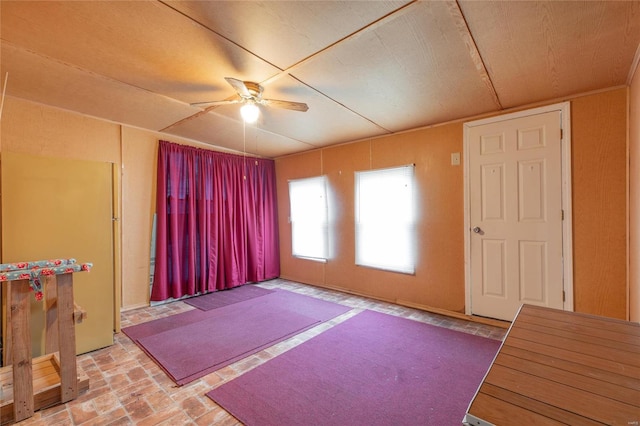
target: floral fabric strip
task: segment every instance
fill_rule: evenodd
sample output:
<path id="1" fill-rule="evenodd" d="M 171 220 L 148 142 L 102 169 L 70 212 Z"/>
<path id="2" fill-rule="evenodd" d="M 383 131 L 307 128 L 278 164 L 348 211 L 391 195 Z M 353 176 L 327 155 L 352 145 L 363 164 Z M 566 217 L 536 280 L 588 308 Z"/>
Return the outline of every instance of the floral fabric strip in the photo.
<path id="1" fill-rule="evenodd" d="M 76 263 L 76 259 L 70 258 L 72 259 L 60 259 L 44 260 L 28 262 L 21 262 L 0 264 L 0 273 L 17 270 L 21 270 L 37 268 L 48 267 L 52 267 Z"/>
<path id="2" fill-rule="evenodd" d="M 89 271 L 93 265 L 92 263 L 77 264 L 75 259 L 55 259 L 51 260 L 45 260 L 29 262 L 24 262 L 0 264 L 0 282 L 27 279 L 30 281 L 31 288 L 35 293 L 36 300 L 42 300 L 43 295 L 42 290 L 41 276 L 48 276 L 85 271 Z"/>

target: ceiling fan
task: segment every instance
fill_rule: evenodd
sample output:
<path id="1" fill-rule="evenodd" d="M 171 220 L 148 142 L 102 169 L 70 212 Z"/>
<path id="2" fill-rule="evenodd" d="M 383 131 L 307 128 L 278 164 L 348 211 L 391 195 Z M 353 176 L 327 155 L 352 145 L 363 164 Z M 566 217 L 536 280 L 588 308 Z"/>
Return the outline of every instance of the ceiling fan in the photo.
<path id="1" fill-rule="evenodd" d="M 234 99 L 215 101 L 192 103 L 191 106 L 204 107 L 242 103 L 241 113 L 246 122 L 256 121 L 259 110 L 257 105 L 280 108 L 303 112 L 308 110 L 307 104 L 296 102 L 262 98 L 263 88 L 260 84 L 248 81 L 243 81 L 229 77 L 224 78 L 236 91 L 240 99 Z"/>

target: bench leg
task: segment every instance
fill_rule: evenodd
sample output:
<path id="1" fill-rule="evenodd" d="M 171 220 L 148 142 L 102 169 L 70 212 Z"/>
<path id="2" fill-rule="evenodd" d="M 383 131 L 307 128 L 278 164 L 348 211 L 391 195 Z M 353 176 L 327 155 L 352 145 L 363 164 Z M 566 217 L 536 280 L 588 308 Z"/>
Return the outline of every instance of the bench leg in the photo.
<path id="1" fill-rule="evenodd" d="M 34 415 L 34 402 L 32 372 L 30 321 L 30 304 L 31 288 L 28 280 L 16 280 L 11 283 L 11 324 L 13 375 L 14 411 L 14 420 L 18 422 Z"/>

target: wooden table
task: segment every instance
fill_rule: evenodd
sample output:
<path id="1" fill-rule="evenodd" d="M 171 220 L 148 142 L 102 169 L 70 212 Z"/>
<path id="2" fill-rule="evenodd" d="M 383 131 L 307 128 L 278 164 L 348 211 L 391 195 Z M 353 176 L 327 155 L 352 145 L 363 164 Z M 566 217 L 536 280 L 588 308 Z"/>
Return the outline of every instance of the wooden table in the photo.
<path id="1" fill-rule="evenodd" d="M 567 424 L 574 425 L 613 425 L 640 426 L 640 324 L 625 321 L 527 305 L 523 305 L 511 326 L 499 351 L 470 405 L 462 424 L 475 426 L 524 424 L 537 425 Z"/>

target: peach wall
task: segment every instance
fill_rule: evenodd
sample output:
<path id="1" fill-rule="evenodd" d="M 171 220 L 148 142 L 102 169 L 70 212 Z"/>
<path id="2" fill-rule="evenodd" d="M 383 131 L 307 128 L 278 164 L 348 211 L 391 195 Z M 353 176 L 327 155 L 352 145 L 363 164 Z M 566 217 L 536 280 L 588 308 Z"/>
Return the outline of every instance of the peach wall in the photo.
<path id="1" fill-rule="evenodd" d="M 571 104 L 572 120 L 572 164 L 574 268 L 574 307 L 577 311 L 626 319 L 627 291 L 627 240 L 626 220 L 627 174 L 626 134 L 627 130 L 627 89 L 620 89 L 573 100 Z"/>
<path id="2" fill-rule="evenodd" d="M 450 152 L 462 152 L 462 123 L 455 123 L 391 136 L 338 146 L 277 159 L 279 216 L 282 276 L 303 282 L 365 294 L 382 299 L 415 304 L 460 312 L 464 312 L 464 287 L 462 166 L 450 166 Z M 624 317 L 626 308 L 625 188 L 626 158 L 626 89 L 621 89 L 572 99 L 573 133 L 574 249 L 576 310 L 616 317 Z M 151 219 L 154 209 L 156 148 L 158 139 L 202 146 L 196 142 L 103 121 L 13 98 L 7 97 L 3 112 L 1 150 L 115 163 L 121 171 L 122 281 L 122 309 L 148 305 Z M 414 277 L 353 266 L 353 171 L 371 167 L 375 168 L 415 162 L 418 179 L 421 211 L 420 231 L 420 262 Z M 331 216 L 336 237 L 332 242 L 332 259 L 326 264 L 294 259 L 291 254 L 288 218 L 287 180 L 327 173 L 331 186 Z M 632 117 L 632 173 L 638 173 L 638 120 Z M 637 262 L 632 262 L 632 288 L 637 313 Z M 638 76 L 631 90 L 632 107 L 638 108 Z M 639 189 L 632 179 L 632 198 L 637 204 Z"/>
<path id="3" fill-rule="evenodd" d="M 68 158 L 115 163 L 120 164 L 120 125 L 103 121 L 11 97 L 6 97 L 2 118 L 2 137 L 1 150 L 42 156 Z"/>
<path id="4" fill-rule="evenodd" d="M 450 165 L 450 153 L 462 151 L 462 124 L 453 124 L 333 147 L 298 155 L 276 159 L 281 239 L 281 274 L 284 278 L 371 296 L 388 301 L 415 304 L 460 312 L 464 312 L 463 204 L 462 165 L 454 166 Z M 415 275 L 400 274 L 356 266 L 354 262 L 354 171 L 395 166 L 414 163 L 418 183 L 419 251 Z M 287 219 L 289 207 L 287 180 L 295 178 L 315 176 L 321 174 L 327 175 L 330 189 L 329 202 L 331 229 L 331 256 L 326 264 L 292 258 L 291 253 L 291 229 Z"/>
<path id="5" fill-rule="evenodd" d="M 122 240 L 123 262 L 122 266 L 123 282 L 122 305 L 124 310 L 148 305 L 150 293 L 149 288 L 152 222 L 155 209 L 155 179 L 158 138 L 154 133 L 138 129 L 124 127 L 122 132 L 123 136 L 122 157 Z"/>
<path id="6" fill-rule="evenodd" d="M 120 172 L 116 178 L 119 182 L 119 197 L 115 202 L 120 204 L 120 231 L 121 249 L 121 273 L 117 283 L 123 283 L 115 291 L 123 310 L 149 305 L 150 250 L 152 221 L 155 205 L 155 184 L 157 141 L 161 139 L 202 147 L 206 145 L 160 133 L 125 126 L 34 103 L 11 97 L 6 97 L 1 124 L 0 152 L 17 152 L 41 156 L 87 160 L 114 163 Z"/>
<path id="7" fill-rule="evenodd" d="M 463 123 L 459 122 L 380 138 L 367 140 L 276 159 L 281 233 L 281 275 L 285 278 L 361 294 L 388 301 L 460 312 L 464 312 L 464 257 L 463 166 L 450 165 L 450 153 L 463 151 Z M 621 318 L 626 318 L 626 88 L 571 99 L 572 133 L 574 244 L 574 298 L 576 311 Z M 357 170 L 401 165 L 415 162 L 420 201 L 419 252 L 415 276 L 399 274 L 354 266 L 353 174 Z M 285 219 L 288 211 L 287 179 L 327 174 L 331 189 L 330 204 L 334 253 L 326 264 L 291 258 L 290 226 Z"/>
<path id="8" fill-rule="evenodd" d="M 629 215 L 630 219 L 629 228 L 629 314 L 631 321 L 640 322 L 640 69 L 636 69 L 635 75 L 632 81 L 629 94 L 629 155 L 630 159 L 629 182 L 630 204 Z"/>
<path id="9" fill-rule="evenodd" d="M 323 284 L 324 267 L 321 263 L 300 260 L 290 255 L 286 257 L 281 255 L 284 252 L 292 254 L 291 233 L 291 229 L 288 213 L 289 209 L 288 205 L 289 201 L 287 196 L 288 192 L 288 180 L 297 179 L 312 176 L 317 176 L 322 174 L 322 151 L 313 151 L 313 152 L 296 155 L 294 161 L 283 163 L 276 162 L 276 167 L 278 207 L 278 214 L 280 235 L 281 271 L 285 269 L 290 271 L 294 271 L 298 281 L 313 284 Z M 279 178 L 281 173 L 284 178 Z"/>

